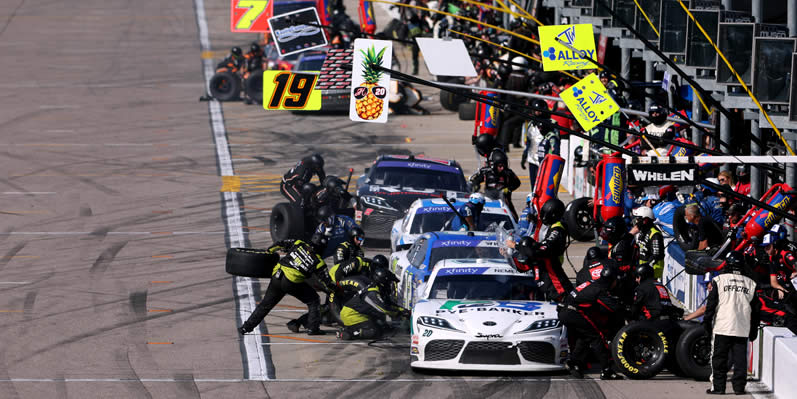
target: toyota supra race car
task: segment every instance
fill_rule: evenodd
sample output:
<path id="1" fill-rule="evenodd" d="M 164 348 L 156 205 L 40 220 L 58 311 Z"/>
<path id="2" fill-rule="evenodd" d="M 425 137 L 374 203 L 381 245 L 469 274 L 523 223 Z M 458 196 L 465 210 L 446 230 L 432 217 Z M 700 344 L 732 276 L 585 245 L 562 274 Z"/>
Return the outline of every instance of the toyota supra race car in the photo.
<path id="1" fill-rule="evenodd" d="M 411 325 L 411 367 L 425 369 L 485 370 L 496 371 L 553 371 L 563 369 L 568 352 L 566 332 L 557 317 L 555 304 L 528 300 L 535 285 L 534 278 L 517 272 L 502 259 L 456 259 L 439 262 L 426 283 L 420 287 L 420 299 L 412 310 Z"/>

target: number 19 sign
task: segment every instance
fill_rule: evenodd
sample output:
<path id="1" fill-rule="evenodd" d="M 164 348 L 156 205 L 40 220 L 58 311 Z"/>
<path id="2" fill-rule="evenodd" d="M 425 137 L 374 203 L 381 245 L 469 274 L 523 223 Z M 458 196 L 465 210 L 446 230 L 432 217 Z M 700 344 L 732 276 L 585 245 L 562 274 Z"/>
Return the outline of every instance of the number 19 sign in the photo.
<path id="1" fill-rule="evenodd" d="M 267 110 L 301 110 L 312 111 L 321 109 L 321 92 L 318 90 L 314 90 L 318 75 L 310 73 L 293 73 L 286 71 L 272 71 L 263 71 L 263 107 Z"/>
<path id="2" fill-rule="evenodd" d="M 267 32 L 269 28 L 267 21 L 270 15 L 269 3 L 274 0 L 231 0 L 231 32 Z"/>

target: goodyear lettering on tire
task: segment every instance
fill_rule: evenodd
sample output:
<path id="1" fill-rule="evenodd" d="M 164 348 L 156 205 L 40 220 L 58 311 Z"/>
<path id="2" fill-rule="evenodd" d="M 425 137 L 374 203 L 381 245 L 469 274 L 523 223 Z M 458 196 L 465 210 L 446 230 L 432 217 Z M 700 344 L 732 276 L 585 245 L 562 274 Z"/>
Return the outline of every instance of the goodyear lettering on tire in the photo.
<path id="1" fill-rule="evenodd" d="M 624 342 L 627 337 L 627 333 L 623 332 L 618 342 L 617 349 L 617 356 L 622 366 L 623 367 L 636 375 L 639 371 L 639 369 L 632 366 L 628 362 L 623 354 L 623 350 Z"/>

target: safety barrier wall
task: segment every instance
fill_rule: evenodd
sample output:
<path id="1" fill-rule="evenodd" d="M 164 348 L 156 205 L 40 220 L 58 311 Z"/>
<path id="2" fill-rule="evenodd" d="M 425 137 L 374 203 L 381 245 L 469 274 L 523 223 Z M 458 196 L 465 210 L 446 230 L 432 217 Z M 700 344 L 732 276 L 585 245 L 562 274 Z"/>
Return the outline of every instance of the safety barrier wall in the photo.
<path id="1" fill-rule="evenodd" d="M 785 327 L 765 327 L 759 335 L 759 339 L 753 343 L 751 359 L 759 364 L 752 364 L 749 368 L 760 370 L 760 381 L 771 390 L 777 398 L 793 398 L 797 392 L 797 380 L 795 376 L 795 367 L 797 367 L 797 336 Z M 757 373 L 753 372 L 754 379 Z"/>

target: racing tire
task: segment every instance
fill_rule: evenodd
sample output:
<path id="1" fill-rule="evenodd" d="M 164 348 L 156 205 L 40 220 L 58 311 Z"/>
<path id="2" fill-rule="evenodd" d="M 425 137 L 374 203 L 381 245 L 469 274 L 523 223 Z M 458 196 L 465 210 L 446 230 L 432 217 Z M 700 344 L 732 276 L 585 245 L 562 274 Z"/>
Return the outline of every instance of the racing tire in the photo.
<path id="1" fill-rule="evenodd" d="M 710 361 L 711 347 L 711 337 L 701 324 L 691 323 L 694 325 L 684 330 L 677 342 L 675 350 L 675 357 L 680 368 L 686 376 L 699 381 L 708 381 L 711 374 L 711 365 Z"/>
<path id="2" fill-rule="evenodd" d="M 244 248 L 230 248 L 227 252 L 225 266 L 226 272 L 232 275 L 237 276 L 255 278 L 267 278 L 271 276 L 273 268 L 276 265 L 280 258 L 278 254 L 272 253 L 262 249 Z"/>
<path id="3" fill-rule="evenodd" d="M 689 250 L 691 251 L 686 251 L 685 256 L 684 267 L 687 274 L 694 275 L 702 275 L 710 271 L 716 270 L 723 262 L 722 256 L 714 261 L 707 251 Z"/>
<path id="4" fill-rule="evenodd" d="M 231 72 L 219 72 L 212 77 L 209 84 L 210 95 L 214 98 L 220 101 L 226 101 L 235 100 L 240 97 L 241 85 L 241 80 L 237 75 Z"/>
<path id="5" fill-rule="evenodd" d="M 571 201 L 566 207 L 563 219 L 565 227 L 568 233 L 573 239 L 586 242 L 594 239 L 594 221 L 592 215 L 592 209 L 588 203 L 591 198 L 583 197 Z"/>
<path id="6" fill-rule="evenodd" d="M 244 83 L 244 90 L 248 98 L 252 100 L 256 103 L 262 105 L 263 101 L 263 72 L 261 69 L 250 74 Z"/>
<path id="7" fill-rule="evenodd" d="M 277 242 L 283 240 L 293 238 L 302 238 L 304 231 L 304 216 L 301 210 L 288 203 L 278 203 L 272 209 L 269 227 L 271 237 L 273 242 Z"/>
<path id="8" fill-rule="evenodd" d="M 460 120 L 475 120 L 477 103 L 465 103 L 463 104 L 459 104 L 458 111 L 458 115 Z"/>
<path id="9" fill-rule="evenodd" d="M 664 368 L 668 354 L 668 340 L 664 332 L 657 328 L 654 323 L 642 322 L 635 322 L 621 328 L 612 341 L 610 350 L 615 363 L 622 373 L 631 379 L 649 379 L 655 376 Z"/>

